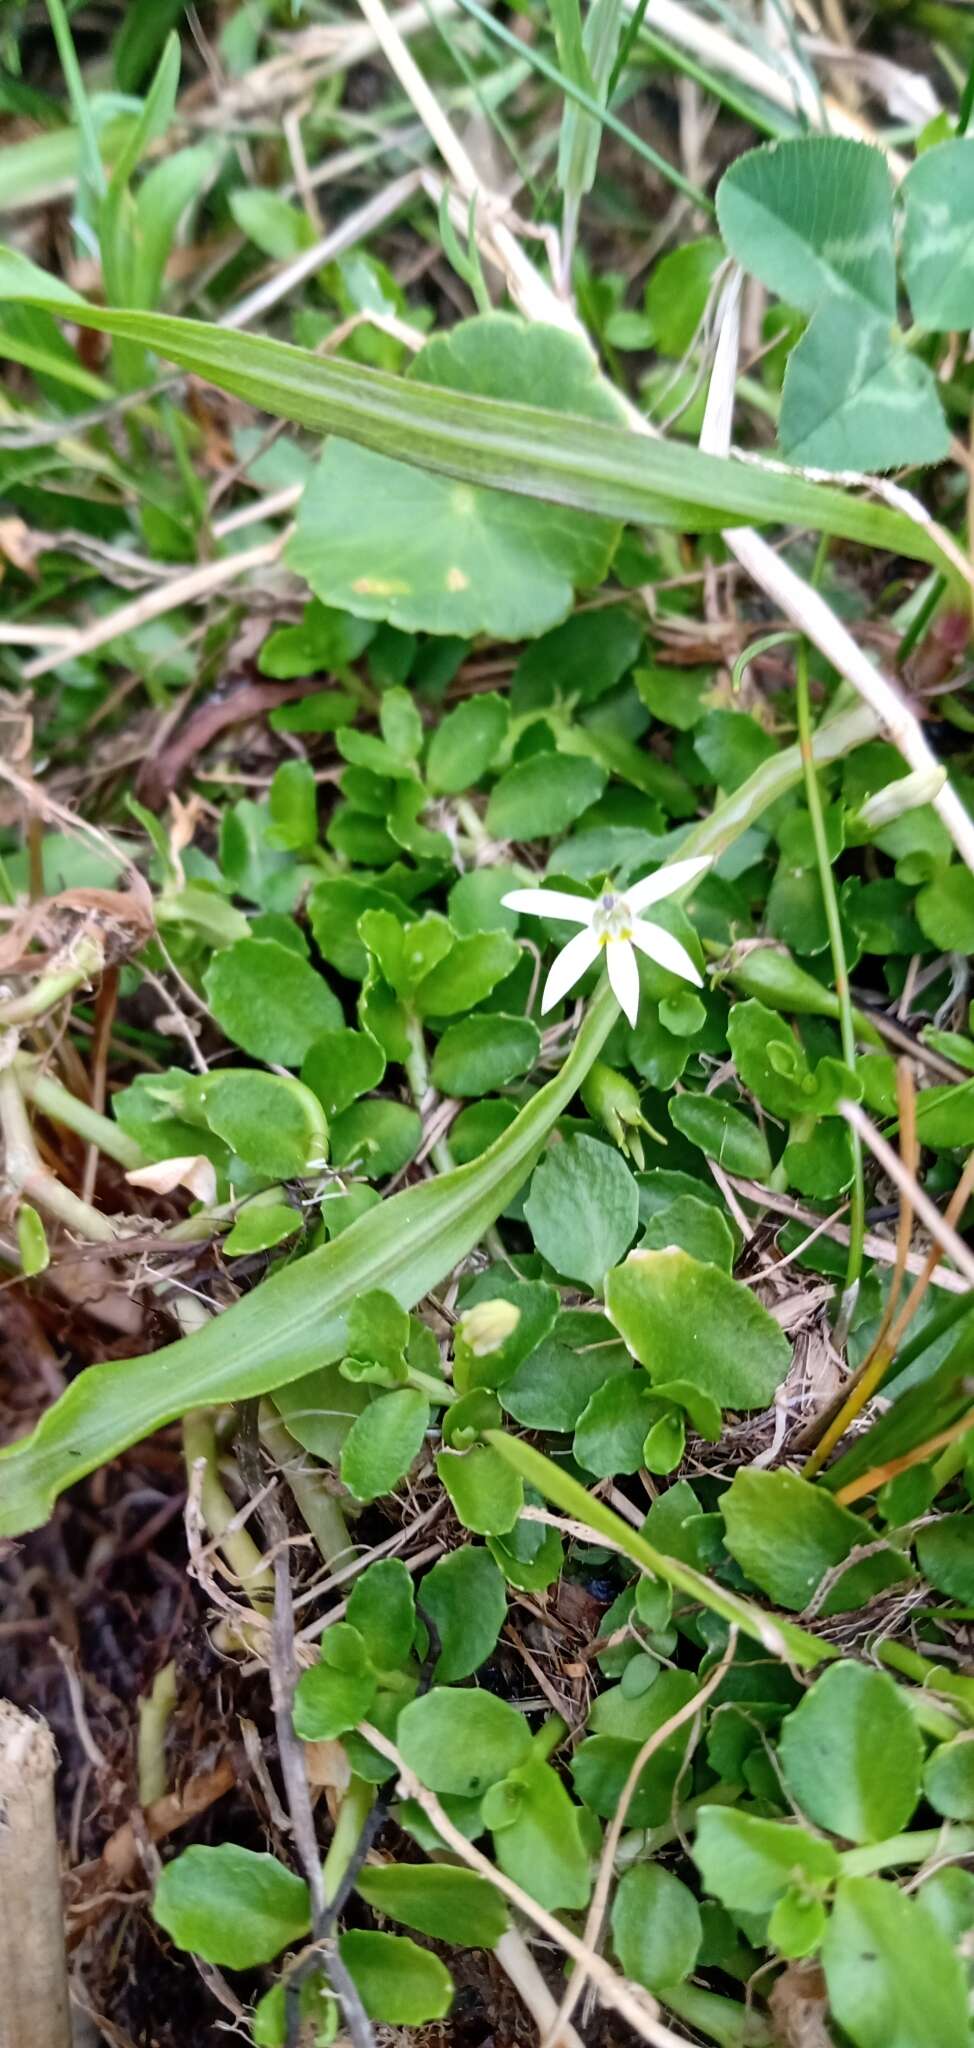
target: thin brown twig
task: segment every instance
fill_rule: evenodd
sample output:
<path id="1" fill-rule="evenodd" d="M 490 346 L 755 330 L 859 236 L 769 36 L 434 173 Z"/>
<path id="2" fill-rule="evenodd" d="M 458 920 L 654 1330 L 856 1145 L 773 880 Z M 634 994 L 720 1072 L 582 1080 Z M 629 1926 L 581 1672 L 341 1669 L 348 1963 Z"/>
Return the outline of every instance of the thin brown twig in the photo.
<path id="1" fill-rule="evenodd" d="M 596 1882 L 584 1929 L 583 1940 L 590 1953 L 597 1953 L 614 1873 L 616 1856 L 629 1809 L 643 1770 L 656 1752 L 687 1722 L 697 1718 L 727 1672 L 736 1652 L 737 1630 L 732 1625 L 725 1654 L 699 1691 L 645 1739 L 632 1764 L 624 1784 L 618 1805 L 605 1834 Z M 590 1975 L 587 1965 L 581 1964 L 572 1974 L 555 2018 L 540 2048 L 555 2048 L 560 2032 L 572 2016 Z"/>
<path id="2" fill-rule="evenodd" d="M 656 2001 L 618 1975 L 602 1957 L 592 1953 L 585 1943 L 496 1866 L 460 1833 L 436 1797 L 417 1777 L 393 1742 L 371 1724 L 363 1721 L 359 1732 L 396 1768 L 402 1796 L 416 1800 L 446 1845 L 470 1868 L 476 1870 L 508 1898 L 517 1909 L 578 1964 L 584 1964 L 604 2003 L 619 2013 L 652 2048 L 686 2048 L 685 2041 L 659 2020 Z"/>

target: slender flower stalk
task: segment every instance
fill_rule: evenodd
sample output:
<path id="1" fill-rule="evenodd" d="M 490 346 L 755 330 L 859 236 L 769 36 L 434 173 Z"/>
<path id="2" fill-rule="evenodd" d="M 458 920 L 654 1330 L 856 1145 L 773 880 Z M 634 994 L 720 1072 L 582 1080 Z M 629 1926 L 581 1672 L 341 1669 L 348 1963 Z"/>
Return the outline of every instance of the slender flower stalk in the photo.
<path id="1" fill-rule="evenodd" d="M 611 989 L 631 1026 L 636 1025 L 640 992 L 636 948 L 660 966 L 699 987 L 704 983 L 685 947 L 665 929 L 642 916 L 643 910 L 683 889 L 712 865 L 709 856 L 669 864 L 622 893 L 609 888 L 594 900 L 544 888 L 512 890 L 502 899 L 504 906 L 525 914 L 566 920 L 583 928 L 561 948 L 548 974 L 541 999 L 541 1012 L 546 1013 L 570 991 L 604 950 Z"/>

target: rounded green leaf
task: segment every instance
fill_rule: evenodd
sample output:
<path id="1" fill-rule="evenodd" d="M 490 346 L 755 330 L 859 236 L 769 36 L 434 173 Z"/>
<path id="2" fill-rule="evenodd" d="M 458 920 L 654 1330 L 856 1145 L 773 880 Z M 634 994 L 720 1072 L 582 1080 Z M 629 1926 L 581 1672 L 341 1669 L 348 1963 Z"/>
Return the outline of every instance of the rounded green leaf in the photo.
<path id="1" fill-rule="evenodd" d="M 820 1945 L 827 1921 L 827 1913 L 821 1898 L 796 1886 L 784 1893 L 773 1909 L 768 1925 L 768 1940 L 786 1957 L 798 1959 L 813 1953 Z"/>
<path id="2" fill-rule="evenodd" d="M 318 1097 L 298 1080 L 255 1071 L 231 1070 L 206 1076 L 199 1097 L 210 1129 L 250 1166 L 270 1179 L 299 1177 L 325 1165 L 328 1148 L 327 1123 Z"/>
<path id="3" fill-rule="evenodd" d="M 801 1828 L 715 1805 L 700 1808 L 693 1852 L 705 1889 L 736 1913 L 769 1913 L 796 1882 L 819 1890 L 835 1878 L 841 1865 L 833 1845 Z"/>
<path id="4" fill-rule="evenodd" d="M 287 560 L 323 601 L 409 629 L 464 635 L 485 632 L 506 640 L 534 636 L 565 617 L 576 586 L 595 584 L 604 575 L 618 529 L 607 521 L 432 474 L 334 438 L 306 487 Z M 541 403 L 591 419 L 620 420 L 619 401 L 601 378 L 584 342 L 559 328 L 493 313 L 474 317 L 426 344 L 410 368 L 411 379 L 483 396 Z"/>
<path id="5" fill-rule="evenodd" d="M 889 1675 L 849 1660 L 834 1664 L 817 1679 L 797 1708 L 783 1720 L 779 1756 L 788 1788 L 801 1810 L 821 1828 L 855 1843 L 872 1842 L 901 1831 L 911 1816 L 919 1799 L 922 1745 L 916 1724 L 902 1693 Z"/>
<path id="6" fill-rule="evenodd" d="M 455 1690 L 437 1686 L 402 1709 L 397 1726 L 397 1743 L 406 1762 L 424 1785 L 435 1792 L 470 1797 L 481 1793 L 526 1761 L 532 1743 L 528 1722 L 507 1703 L 480 1689 Z"/>
<path id="7" fill-rule="evenodd" d="M 471 1009 L 486 998 L 499 982 L 506 979 L 522 958 L 520 948 L 507 932 L 493 930 L 455 939 L 450 954 L 432 967 L 420 984 L 415 999 L 418 1012 L 424 1016 L 443 1017 Z"/>
<path id="8" fill-rule="evenodd" d="M 434 1625 L 439 1639 L 439 1650 L 433 1677 L 444 1684 L 468 1677 L 492 1654 L 506 1616 L 507 1602 L 503 1575 L 488 1550 L 467 1544 L 441 1559 L 422 1579 L 418 1604 Z"/>
<path id="9" fill-rule="evenodd" d="M 380 1671 L 391 1670 L 405 1663 L 411 1650 L 416 1628 L 415 1602 L 412 1577 L 399 1558 L 378 1559 L 364 1571 L 355 1583 L 347 1605 L 347 1621 L 360 1633 L 372 1664 Z"/>
<path id="10" fill-rule="evenodd" d="M 537 1248 L 557 1272 L 599 1289 L 609 1267 L 616 1264 L 631 1243 L 638 1225 L 638 1189 L 634 1178 L 617 1150 L 582 1134 L 552 1145 L 535 1170 L 524 1212 Z"/>
<path id="11" fill-rule="evenodd" d="M 927 1913 L 894 1884 L 875 1878 L 843 1878 L 837 1886 L 835 1902 L 821 1947 L 832 2016 L 856 2048 L 969 2048 L 970 2034 L 964 1969 L 950 1941 Z"/>
<path id="12" fill-rule="evenodd" d="M 702 1263 L 681 1250 L 636 1251 L 606 1276 L 606 1308 L 614 1325 L 654 1380 L 687 1380 L 723 1407 L 747 1409 L 768 1405 L 788 1371 L 791 1349 L 779 1326 L 755 1298 L 752 1291 L 711 1264 Z"/>
<path id="13" fill-rule="evenodd" d="M 316 1037 L 343 1024 L 341 1006 L 321 974 L 290 948 L 275 940 L 245 938 L 215 952 L 204 978 L 205 993 L 214 1017 L 229 1038 L 252 1057 L 286 1067 L 299 1067 Z"/>
<path id="14" fill-rule="evenodd" d="M 487 831 L 499 840 L 522 841 L 560 837 L 577 818 L 601 797 L 608 779 L 606 770 L 588 756 L 547 752 L 516 762 L 503 774 L 492 792 L 486 815 Z"/>
<path id="15" fill-rule="evenodd" d="M 720 1508 L 725 1524 L 727 1548 L 751 1580 L 780 1605 L 798 1611 L 809 1603 L 827 1574 L 859 1548 L 874 1540 L 871 1526 L 832 1498 L 828 1493 L 792 1472 L 741 1468 L 721 1498 Z M 907 1568 L 902 1556 L 892 1548 L 856 1562 L 836 1578 L 820 1609 L 826 1616 L 848 1610 L 904 1576 Z"/>
<path id="16" fill-rule="evenodd" d="M 491 764 L 507 732 L 508 714 L 505 699 L 493 692 L 466 699 L 439 721 L 431 739 L 426 772 L 429 788 L 440 794 L 454 794 L 470 789 L 479 782 Z"/>
<path id="17" fill-rule="evenodd" d="M 668 1107 L 670 1118 L 676 1129 L 709 1157 L 713 1158 L 729 1172 L 759 1180 L 765 1180 L 771 1170 L 771 1158 L 763 1133 L 744 1113 L 717 1097 L 685 1093 L 670 1100 Z"/>
<path id="18" fill-rule="evenodd" d="M 655 1864 L 637 1864 L 623 1875 L 616 1892 L 611 1919 L 614 1946 L 625 1975 L 653 1991 L 682 1981 L 694 1968 L 703 1936 L 698 1904 L 689 1888 L 671 1873 Z"/>
<path id="19" fill-rule="evenodd" d="M 558 1772 L 541 1758 L 533 1758 L 488 1791 L 483 1802 L 483 1820 L 492 1831 L 495 1857 L 499 1868 L 550 1911 L 579 1910 L 587 1904 L 591 1889 L 590 1852 L 584 1832 L 582 1810 L 574 1804 Z"/>
<path id="20" fill-rule="evenodd" d="M 509 1915 L 503 1896 L 480 1875 L 451 1865 L 388 1864 L 363 1868 L 356 1880 L 356 1891 L 377 1911 L 435 1939 L 465 1947 L 492 1948 L 508 1927 Z"/>
<path id="21" fill-rule="evenodd" d="M 502 1535 L 512 1529 L 523 1507 L 523 1482 L 496 1450 L 484 1444 L 476 1444 L 464 1451 L 442 1450 L 436 1457 L 437 1471 L 462 1525 L 478 1535 Z"/>
<path id="22" fill-rule="evenodd" d="M 970 222 L 974 206 L 974 139 L 957 136 L 922 152 L 910 167 L 900 189 L 905 212 L 901 257 L 914 320 L 933 330 L 964 330 L 974 324 L 974 283 L 970 263 Z"/>
<path id="23" fill-rule="evenodd" d="M 342 1447 L 340 1468 L 343 1482 L 359 1500 L 368 1501 L 390 1491 L 405 1474 L 422 1447 L 429 1419 L 429 1407 L 425 1396 L 413 1388 L 404 1388 L 385 1394 L 370 1403 L 354 1421 Z"/>
<path id="24" fill-rule="evenodd" d="M 964 1733 L 934 1749 L 926 1764 L 923 1775 L 924 1794 L 936 1811 L 949 1818 L 965 1821 L 974 1820 L 974 1731 Z"/>
<path id="25" fill-rule="evenodd" d="M 448 1027 L 437 1044 L 431 1067 L 433 1084 L 445 1095 L 465 1097 L 486 1094 L 525 1074 L 533 1067 L 540 1050 L 540 1034 L 536 1025 L 526 1018 L 493 1013 L 468 1017 Z"/>
<path id="26" fill-rule="evenodd" d="M 386 1065 L 385 1053 L 369 1032 L 343 1028 L 322 1034 L 310 1047 L 301 1067 L 301 1080 L 317 1097 L 329 1117 L 336 1116 L 381 1081 Z"/>
<path id="27" fill-rule="evenodd" d="M 232 1228 L 223 1240 L 222 1249 L 227 1258 L 250 1255 L 271 1248 L 304 1227 L 302 1213 L 286 1202 L 270 1201 L 261 1196 L 244 1205 L 238 1212 Z"/>
<path id="28" fill-rule="evenodd" d="M 643 1250 L 682 1249 L 699 1261 L 717 1266 L 729 1274 L 734 1260 L 734 1237 L 725 1216 L 710 1202 L 689 1194 L 677 1195 L 649 1219 L 638 1249 Z"/>
<path id="29" fill-rule="evenodd" d="M 318 1664 L 300 1675 L 295 1695 L 294 1708 L 294 1730 L 305 1741 L 332 1740 L 353 1728 L 368 1715 L 376 1694 L 377 1680 L 359 1630 L 347 1623 L 339 1622 L 331 1626 L 323 1636 Z"/>
<path id="30" fill-rule="evenodd" d="M 311 1924 L 308 1885 L 271 1855 L 225 1843 L 213 1848 L 194 1844 L 163 1869 L 153 1898 L 153 1916 L 178 1946 L 217 1966 L 243 1970 L 271 1961 L 284 1947 L 306 1935 Z"/>
<path id="31" fill-rule="evenodd" d="M 333 1164 L 338 1167 L 355 1166 L 370 1180 L 382 1180 L 399 1172 L 414 1156 L 422 1139 L 422 1122 L 418 1112 L 405 1103 L 376 1099 L 355 1102 L 335 1119 L 331 1130 Z"/>
<path id="32" fill-rule="evenodd" d="M 353 1979 L 369 2018 L 387 2025 L 412 2026 L 443 2018 L 449 2010 L 454 1990 L 452 1978 L 440 1959 L 408 1938 L 355 1929 L 340 1936 L 338 1945 L 341 1958 Z"/>
<path id="33" fill-rule="evenodd" d="M 717 192 L 718 221 L 730 253 L 781 298 L 810 314 L 827 298 L 850 299 L 891 321 L 895 315 L 892 183 L 883 153 L 860 142 L 830 137 L 806 137 L 757 148 L 738 158 L 723 178 Z"/>
<path id="34" fill-rule="evenodd" d="M 955 1513 L 938 1518 L 919 1531 L 916 1544 L 917 1558 L 924 1575 L 937 1590 L 955 1600 L 974 1605 L 974 1515 Z"/>
<path id="35" fill-rule="evenodd" d="M 663 1413 L 662 1405 L 654 1395 L 651 1385 L 643 1373 L 631 1372 L 609 1378 L 594 1391 L 578 1419 L 572 1445 L 573 1453 L 579 1465 L 601 1479 L 636 1472 L 643 1463 L 645 1439 Z"/>

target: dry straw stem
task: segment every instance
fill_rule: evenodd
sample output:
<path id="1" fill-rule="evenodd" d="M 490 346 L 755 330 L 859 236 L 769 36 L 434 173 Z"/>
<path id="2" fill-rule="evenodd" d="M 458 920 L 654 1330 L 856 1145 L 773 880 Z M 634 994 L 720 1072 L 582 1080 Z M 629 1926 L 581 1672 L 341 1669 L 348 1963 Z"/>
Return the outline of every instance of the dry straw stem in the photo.
<path id="1" fill-rule="evenodd" d="M 888 1177 L 900 1191 L 908 1193 L 916 1216 L 957 1268 L 969 1285 L 974 1286 L 974 1255 L 905 1167 L 899 1156 L 881 1136 L 857 1103 L 845 1101 L 840 1104 L 841 1112 L 873 1154 Z"/>
<path id="2" fill-rule="evenodd" d="M 941 767 L 928 746 L 919 723 L 894 686 L 862 650 L 822 598 L 755 531 L 734 527 L 723 534 L 726 546 L 759 587 L 852 684 L 912 768 L 934 775 Z M 541 277 L 506 224 L 497 218 L 497 196 L 485 192 L 469 155 L 423 77 L 382 0 L 358 1 L 399 81 L 412 102 L 464 197 L 480 207 L 480 238 L 489 242 L 512 298 L 526 317 L 569 328 L 592 347 L 576 314 Z M 733 281 L 722 302 L 717 348 L 700 447 L 710 453 L 729 453 L 737 369 L 739 283 Z M 931 800 L 963 860 L 974 871 L 974 823 L 949 784 Z M 627 409 L 634 432 L 654 432 L 632 405 Z"/>
<path id="3" fill-rule="evenodd" d="M 23 1713 L 5 1700 L 0 1705 L 0 2048 L 72 2048 L 54 1795 L 56 1748 L 46 1724 Z"/>
<path id="4" fill-rule="evenodd" d="M 656 2000 L 623 1978 L 599 1955 L 502 1872 L 457 1830 L 437 1798 L 414 1774 L 394 1744 L 370 1723 L 362 1722 L 359 1732 L 396 1768 L 401 1796 L 415 1800 L 446 1844 L 465 1864 L 485 1878 L 549 1939 L 585 1969 L 605 2005 L 613 2008 L 652 2048 L 686 2048 L 685 2038 L 675 2034 L 657 2017 Z"/>
<path id="5" fill-rule="evenodd" d="M 252 571 L 269 566 L 277 560 L 289 536 L 288 531 L 272 540 L 187 571 L 185 575 L 165 582 L 77 631 L 71 641 L 25 665 L 22 680 L 31 681 L 58 667 L 68 658 L 75 659 L 92 652 L 124 633 L 130 633 L 179 606 L 207 597 Z"/>

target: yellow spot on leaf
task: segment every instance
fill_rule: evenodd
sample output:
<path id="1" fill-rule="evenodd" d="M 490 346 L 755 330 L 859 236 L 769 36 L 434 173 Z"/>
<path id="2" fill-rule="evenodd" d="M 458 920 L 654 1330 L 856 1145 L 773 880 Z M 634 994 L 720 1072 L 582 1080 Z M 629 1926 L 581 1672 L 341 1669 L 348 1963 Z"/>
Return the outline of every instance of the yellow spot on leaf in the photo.
<path id="1" fill-rule="evenodd" d="M 476 501 L 474 491 L 468 486 L 461 484 L 455 484 L 451 490 L 450 495 L 451 508 L 457 517 L 468 518 L 474 514 L 476 507 Z"/>
<path id="2" fill-rule="evenodd" d="M 452 592 L 463 591 L 469 587 L 469 578 L 462 569 L 457 566 L 451 566 L 447 571 L 445 580 L 446 588 Z"/>
<path id="3" fill-rule="evenodd" d="M 380 597 L 388 597 L 409 594 L 411 586 L 402 580 L 365 576 L 355 580 L 352 587 L 356 594 Z"/>

